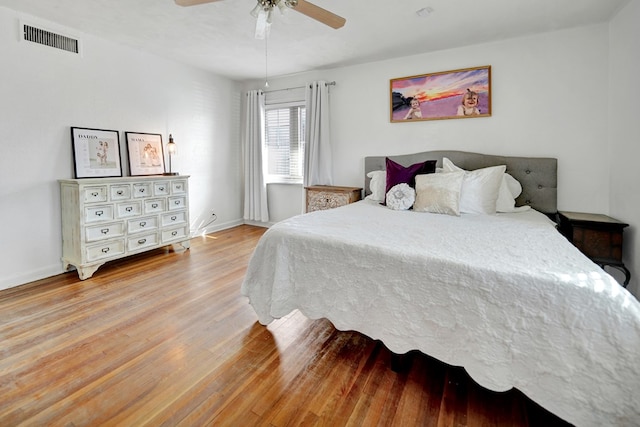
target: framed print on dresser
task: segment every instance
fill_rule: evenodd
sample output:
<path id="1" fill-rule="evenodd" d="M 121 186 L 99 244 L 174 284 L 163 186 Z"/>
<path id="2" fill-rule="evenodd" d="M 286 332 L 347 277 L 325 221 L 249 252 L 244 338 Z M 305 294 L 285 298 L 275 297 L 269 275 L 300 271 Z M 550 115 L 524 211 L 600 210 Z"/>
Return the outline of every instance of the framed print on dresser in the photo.
<path id="1" fill-rule="evenodd" d="M 129 132 L 125 132 L 128 149 L 130 172 L 131 176 L 152 175 L 162 175 L 165 171 L 162 138 L 161 134 Z"/>
<path id="2" fill-rule="evenodd" d="M 119 137 L 119 132 L 114 130 L 97 129 L 89 128 L 71 127 L 71 135 L 73 148 L 74 168 L 75 178 L 122 177 L 122 170 L 120 158 Z"/>

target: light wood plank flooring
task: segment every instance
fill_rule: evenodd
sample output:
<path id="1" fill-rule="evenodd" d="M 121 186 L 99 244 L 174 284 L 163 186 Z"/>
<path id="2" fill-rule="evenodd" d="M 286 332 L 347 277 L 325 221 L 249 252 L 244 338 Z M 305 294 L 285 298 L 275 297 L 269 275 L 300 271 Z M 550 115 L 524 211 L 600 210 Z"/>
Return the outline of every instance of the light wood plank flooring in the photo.
<path id="1" fill-rule="evenodd" d="M 80 281 L 75 271 L 0 292 L 0 426 L 164 426 L 560 426 L 567 425 L 530 401 L 519 392 L 493 393 L 478 386 L 459 368 L 450 367 L 417 352 L 406 356 L 400 369 L 391 370 L 392 355 L 382 344 L 358 333 L 336 331 L 327 320 L 309 320 L 296 311 L 264 328 L 239 290 L 251 254 L 264 228 L 244 226 L 193 239 L 189 251 L 174 252 L 166 248 L 106 264 L 89 280 Z"/>

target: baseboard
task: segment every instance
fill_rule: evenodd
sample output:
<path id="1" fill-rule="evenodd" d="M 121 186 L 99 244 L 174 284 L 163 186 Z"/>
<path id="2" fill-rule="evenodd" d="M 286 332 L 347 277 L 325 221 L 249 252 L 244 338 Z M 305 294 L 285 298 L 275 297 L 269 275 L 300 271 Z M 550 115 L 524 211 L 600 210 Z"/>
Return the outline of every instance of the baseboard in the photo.
<path id="1" fill-rule="evenodd" d="M 197 237 L 223 230 L 238 226 L 244 224 L 244 222 L 241 218 L 236 220 L 230 221 L 223 223 L 215 223 L 208 226 L 203 229 L 197 230 L 191 230 L 191 238 Z"/>
<path id="2" fill-rule="evenodd" d="M 29 271 L 23 274 L 17 275 L 7 278 L 0 279 L 0 291 L 2 290 L 24 285 L 39 280 L 60 274 L 64 272 L 62 268 L 62 262 L 58 264 L 49 266 L 35 270 Z"/>
<path id="3" fill-rule="evenodd" d="M 248 220 L 244 220 L 244 224 L 249 225 L 267 228 L 269 228 L 275 224 L 275 222 L 263 222 Z"/>

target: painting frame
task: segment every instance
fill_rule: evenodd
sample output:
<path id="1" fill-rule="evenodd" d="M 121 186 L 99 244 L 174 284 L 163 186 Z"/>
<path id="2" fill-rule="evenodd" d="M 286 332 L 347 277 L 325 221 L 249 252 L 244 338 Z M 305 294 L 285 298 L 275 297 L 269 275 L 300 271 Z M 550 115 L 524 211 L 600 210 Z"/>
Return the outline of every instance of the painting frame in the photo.
<path id="1" fill-rule="evenodd" d="M 70 127 L 71 134 L 74 169 L 74 174 L 76 179 L 87 178 L 122 177 L 122 167 L 120 155 L 120 133 L 116 130 L 99 129 L 95 128 Z"/>
<path id="2" fill-rule="evenodd" d="M 142 132 L 125 132 L 125 137 L 127 142 L 129 166 L 131 176 L 163 175 L 165 171 L 164 152 L 161 134 Z"/>
<path id="3" fill-rule="evenodd" d="M 390 79 L 390 119 L 391 123 L 452 119 L 459 119 L 488 117 L 492 116 L 491 101 L 491 65 L 481 66 Z"/>

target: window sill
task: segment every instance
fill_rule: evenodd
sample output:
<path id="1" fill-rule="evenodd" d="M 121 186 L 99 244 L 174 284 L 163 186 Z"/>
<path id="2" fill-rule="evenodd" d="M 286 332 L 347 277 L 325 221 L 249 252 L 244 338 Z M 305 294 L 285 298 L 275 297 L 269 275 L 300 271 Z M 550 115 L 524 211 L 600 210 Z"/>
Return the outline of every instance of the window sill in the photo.
<path id="1" fill-rule="evenodd" d="M 291 179 L 287 179 L 283 178 L 279 179 L 275 178 L 274 180 L 273 178 L 271 179 L 266 180 L 266 185 L 275 184 L 296 185 L 301 185 L 303 184 L 302 180 Z"/>

